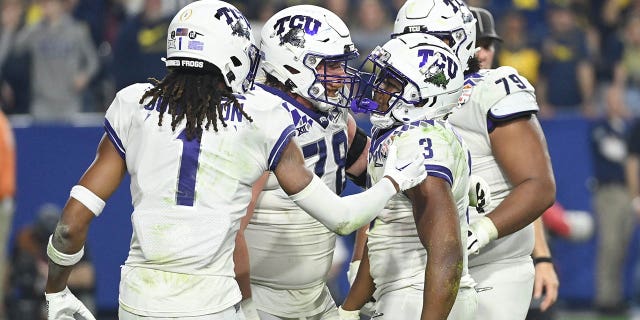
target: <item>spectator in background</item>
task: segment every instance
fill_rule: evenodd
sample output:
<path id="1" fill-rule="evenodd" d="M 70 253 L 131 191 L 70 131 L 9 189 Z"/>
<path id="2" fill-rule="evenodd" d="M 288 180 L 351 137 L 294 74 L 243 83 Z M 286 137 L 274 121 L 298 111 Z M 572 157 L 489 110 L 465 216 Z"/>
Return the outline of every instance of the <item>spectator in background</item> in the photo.
<path id="1" fill-rule="evenodd" d="M 626 311 L 623 302 L 623 294 L 622 279 L 625 257 L 634 226 L 634 222 L 631 207 L 631 198 L 625 182 L 624 162 L 627 155 L 625 140 L 627 129 L 627 111 L 614 86 L 606 92 L 606 116 L 595 122 L 591 130 L 591 145 L 594 168 L 594 175 L 597 182 L 593 198 L 595 211 L 597 216 L 598 238 L 595 302 L 599 311 L 606 314 L 621 314 Z"/>
<path id="2" fill-rule="evenodd" d="M 25 28 L 19 33 L 15 42 L 15 51 L 20 52 L 29 52 L 31 56 L 31 82 L 32 88 L 30 112 L 36 121 L 65 121 L 82 110 L 82 93 L 98 69 L 98 61 L 96 51 L 87 28 L 72 17 L 68 10 L 67 0 L 42 0 L 42 20 L 36 24 Z"/>
<path id="3" fill-rule="evenodd" d="M 640 116 L 640 16 L 631 16 L 624 28 L 624 35 L 623 39 L 624 47 L 622 57 L 615 67 L 614 72 L 614 85 L 618 88 L 617 92 L 625 95 L 624 100 L 630 110 L 636 117 Z"/>
<path id="4" fill-rule="evenodd" d="M 334 13 L 344 21 L 349 21 L 349 16 L 350 2 L 346 0 L 324 0 L 324 2 L 321 6 L 325 8 Z"/>
<path id="5" fill-rule="evenodd" d="M 8 295 L 8 315 L 10 320 L 25 320 L 46 319 L 44 291 L 48 269 L 48 260 L 46 250 L 49 236 L 54 232 L 62 211 L 58 206 L 51 204 L 45 204 L 40 208 L 35 221 L 18 232 L 13 250 Z M 83 303 L 90 311 L 95 312 L 95 274 L 93 265 L 90 260 L 90 256 L 85 246 L 85 253 L 83 257 L 71 272 L 68 284 L 69 288 Z"/>
<path id="6" fill-rule="evenodd" d="M 574 14 L 568 4 L 551 4 L 549 8 L 549 33 L 543 38 L 542 47 L 542 62 L 536 89 L 540 107 L 541 116 L 551 116 L 555 114 L 581 114 L 591 117 L 596 114 L 594 102 L 595 77 L 593 64 L 590 60 L 589 52 L 585 32 L 576 25 Z"/>
<path id="7" fill-rule="evenodd" d="M 22 114 L 29 112 L 30 88 L 29 70 L 30 66 L 30 62 L 28 53 L 17 53 L 13 52 L 13 42 L 16 31 L 23 27 L 25 23 L 25 8 L 23 0 L 3 0 L 0 9 L 0 100 L 3 109 L 7 114 L 13 114 L 17 113 Z"/>
<path id="8" fill-rule="evenodd" d="M 379 44 L 385 43 L 389 40 L 389 36 L 392 32 L 392 27 L 389 23 L 389 17 L 380 0 L 361 0 L 357 8 L 357 21 L 354 28 L 350 27 L 353 31 L 352 36 L 355 45 L 360 53 L 357 64 L 367 59 L 367 54 L 373 50 Z"/>
<path id="9" fill-rule="evenodd" d="M 538 77 L 538 73 L 541 60 L 541 55 L 527 29 L 527 21 L 519 11 L 511 11 L 504 16 L 502 23 L 502 29 L 503 41 L 498 54 L 498 65 L 506 65 L 514 67 L 520 75 L 525 77 L 535 86 Z"/>
<path id="10" fill-rule="evenodd" d="M 0 109 L 0 319 L 2 319 L 4 314 L 4 297 L 6 261 L 6 252 L 14 210 L 14 200 L 16 185 L 15 148 L 14 136 L 9 122 L 2 111 Z"/>
<path id="11" fill-rule="evenodd" d="M 148 78 L 162 79 L 166 72 L 165 64 L 161 60 L 166 55 L 166 31 L 172 18 L 164 13 L 162 0 L 144 0 L 144 6 L 141 12 L 127 20 L 120 29 L 114 47 L 114 53 L 113 68 L 116 91 L 135 83 L 143 83 L 148 82 Z"/>

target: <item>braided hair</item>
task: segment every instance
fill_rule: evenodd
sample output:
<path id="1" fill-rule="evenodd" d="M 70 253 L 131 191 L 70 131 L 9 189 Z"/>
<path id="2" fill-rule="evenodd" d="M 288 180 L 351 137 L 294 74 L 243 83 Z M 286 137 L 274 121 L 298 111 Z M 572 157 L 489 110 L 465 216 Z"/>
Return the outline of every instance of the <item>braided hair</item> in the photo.
<path id="1" fill-rule="evenodd" d="M 159 101 L 158 109 L 159 113 L 158 127 L 162 125 L 163 116 L 167 111 L 171 116 L 171 127 L 173 131 L 186 117 L 186 136 L 188 140 L 200 139 L 203 131 L 203 124 L 205 120 L 204 129 L 208 130 L 212 124 L 214 131 L 218 132 L 218 121 L 226 128 L 223 112 L 226 108 L 232 107 L 236 108 L 251 122 L 252 118 L 245 113 L 242 106 L 224 81 L 222 74 L 218 68 L 209 72 L 205 72 L 181 68 L 170 68 L 168 73 L 161 81 L 154 78 L 148 79 L 154 83 L 154 87 L 144 93 L 139 102 L 147 107 L 154 106 Z M 150 97 L 147 103 L 143 102 Z"/>

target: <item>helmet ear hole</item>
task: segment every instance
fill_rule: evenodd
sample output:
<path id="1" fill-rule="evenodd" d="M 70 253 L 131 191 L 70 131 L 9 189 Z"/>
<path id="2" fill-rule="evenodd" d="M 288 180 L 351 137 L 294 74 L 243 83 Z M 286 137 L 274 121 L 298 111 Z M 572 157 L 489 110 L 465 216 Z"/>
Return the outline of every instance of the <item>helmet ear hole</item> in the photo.
<path id="1" fill-rule="evenodd" d="M 233 63 L 234 67 L 237 67 L 242 65 L 241 61 L 235 56 L 233 56 L 230 58 Z"/>
<path id="2" fill-rule="evenodd" d="M 295 74 L 299 74 L 301 72 L 295 68 L 288 65 L 283 66 L 292 74 L 295 75 Z"/>
<path id="3" fill-rule="evenodd" d="M 226 75 L 226 77 L 229 83 L 230 83 L 236 80 L 236 78 L 235 74 L 231 71 L 229 71 Z"/>

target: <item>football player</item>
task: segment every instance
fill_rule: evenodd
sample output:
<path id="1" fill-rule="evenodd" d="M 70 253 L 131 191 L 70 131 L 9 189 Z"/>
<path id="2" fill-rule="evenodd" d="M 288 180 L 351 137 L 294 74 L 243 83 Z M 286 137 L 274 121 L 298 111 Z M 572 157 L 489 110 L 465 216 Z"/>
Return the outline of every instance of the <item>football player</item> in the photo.
<path id="1" fill-rule="evenodd" d="M 457 105 L 463 86 L 463 69 L 457 57 L 444 42 L 432 36 L 417 33 L 400 36 L 375 49 L 366 59 L 373 64 L 373 76 L 362 92 L 373 91 L 373 100 L 361 97 L 353 105 L 372 113 L 370 119 L 374 127 L 368 162 L 368 173 L 374 183 L 382 178 L 389 145 L 393 142 L 403 156 L 419 155 L 424 158 L 428 176 L 421 184 L 393 197 L 387 204 L 368 232 L 368 240 L 364 256 L 348 296 L 339 310 L 342 319 L 359 319 L 358 310 L 374 296 L 376 302 L 375 319 L 472 319 L 477 305 L 474 282 L 469 275 L 465 242 L 468 228 L 467 217 L 470 164 L 469 153 L 465 145 L 445 119 Z"/>
<path id="2" fill-rule="evenodd" d="M 534 283 L 534 268 L 531 258 L 535 243 L 538 261 L 546 264 L 551 261 L 540 223 L 535 237 L 533 223 L 555 201 L 555 183 L 545 138 L 535 115 L 538 111 L 534 90 L 530 83 L 513 68 L 505 67 L 478 70 L 480 58 L 483 67 L 492 66 L 492 42 L 482 39 L 477 42 L 483 47 L 477 49 L 475 43 L 477 31 L 473 21 L 478 20 L 478 26 L 483 34 L 497 37 L 492 25 L 486 23 L 494 21 L 478 11 L 472 12 L 460 1 L 427 1 L 409 0 L 400 9 L 394 25 L 394 35 L 416 32 L 432 34 L 447 42 L 456 52 L 463 63 L 468 61 L 460 109 L 453 113 L 449 119 L 468 145 L 471 153 L 473 175 L 483 178 L 490 186 L 490 204 L 480 201 L 477 207 L 470 207 L 470 223 L 468 244 L 468 252 L 473 253 L 469 258 L 471 275 L 477 283 L 479 305 L 476 319 L 506 320 L 524 319 L 530 304 Z M 536 284 L 538 295 L 543 285 L 548 293 L 545 305 L 552 304 L 557 293 L 557 279 L 552 268 L 540 271 L 548 281 Z"/>
<path id="3" fill-rule="evenodd" d="M 266 22 L 261 33 L 261 50 L 264 55 L 259 67 L 260 88 L 286 100 L 284 105 L 291 115 L 296 131 L 294 139 L 302 148 L 306 166 L 316 174 L 328 188 L 339 195 L 344 188 L 347 175 L 358 185 L 365 186 L 367 156 L 370 140 L 364 132 L 356 127 L 355 121 L 349 113 L 349 103 L 358 83 L 357 71 L 348 66 L 358 55 L 346 25 L 339 17 L 327 9 L 310 5 L 299 5 L 280 10 Z M 261 319 L 282 319 L 312 317 L 316 319 L 337 319 L 337 309 L 326 284 L 333 257 L 336 234 L 314 219 L 292 201 L 282 189 L 273 172 L 266 174 L 254 188 L 255 209 L 244 219 L 251 219 L 245 232 L 238 233 L 246 238 L 250 264 L 251 300 L 247 300 L 250 291 L 246 287 L 244 305 L 254 302 Z M 241 286 L 247 286 L 247 258 L 242 255 L 242 246 L 239 242 L 236 251 L 236 269 Z"/>
<path id="4" fill-rule="evenodd" d="M 233 257 L 235 236 L 251 198 L 251 185 L 266 171 L 274 171 L 280 185 L 293 201 L 335 232 L 348 233 L 371 220 L 395 193 L 418 184 L 425 175 L 422 160 L 401 162 L 391 159 L 383 181 L 366 192 L 346 198 L 340 198 L 305 167 L 303 154 L 293 138 L 295 128 L 281 98 L 262 89 L 250 90 L 259 52 L 253 42 L 250 26 L 241 12 L 227 3 L 215 0 L 204 0 L 190 3 L 176 14 L 168 29 L 166 65 L 169 71 L 163 79 L 152 84 L 134 84 L 120 91 L 106 113 L 105 134 L 99 144 L 95 160 L 71 191 L 61 219 L 48 245 L 49 269 L 45 295 L 48 306 L 48 319 L 94 318 L 66 286 L 71 267 L 81 259 L 90 222 L 103 211 L 106 199 L 117 189 L 127 171 L 131 178 L 131 194 L 134 210 L 131 217 L 133 230 L 129 255 L 121 271 L 119 302 L 119 319 L 245 319 L 239 306 L 241 293 L 234 278 Z M 332 211 L 326 211 L 326 203 L 333 203 Z"/>

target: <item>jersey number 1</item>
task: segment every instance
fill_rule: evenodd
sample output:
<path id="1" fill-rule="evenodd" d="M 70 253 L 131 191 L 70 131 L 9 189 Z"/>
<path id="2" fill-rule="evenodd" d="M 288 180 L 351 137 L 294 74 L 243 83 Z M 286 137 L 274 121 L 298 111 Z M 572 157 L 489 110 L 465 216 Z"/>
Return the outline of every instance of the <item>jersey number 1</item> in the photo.
<path id="1" fill-rule="evenodd" d="M 180 164 L 176 196 L 176 204 L 183 206 L 193 206 L 195 194 L 196 176 L 198 168 L 198 160 L 200 152 L 200 143 L 199 139 L 195 138 L 189 141 L 186 135 L 186 130 L 182 130 L 176 139 L 182 141 L 183 147 Z"/>

